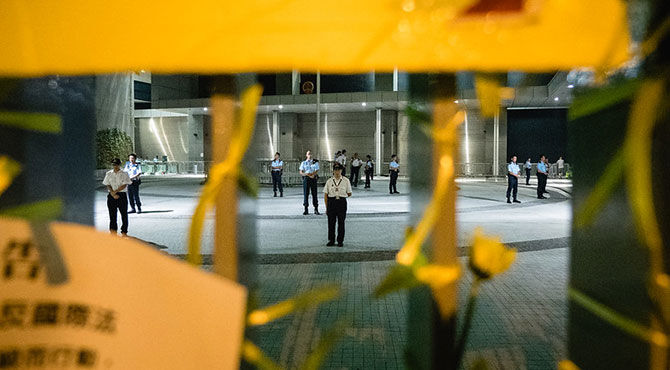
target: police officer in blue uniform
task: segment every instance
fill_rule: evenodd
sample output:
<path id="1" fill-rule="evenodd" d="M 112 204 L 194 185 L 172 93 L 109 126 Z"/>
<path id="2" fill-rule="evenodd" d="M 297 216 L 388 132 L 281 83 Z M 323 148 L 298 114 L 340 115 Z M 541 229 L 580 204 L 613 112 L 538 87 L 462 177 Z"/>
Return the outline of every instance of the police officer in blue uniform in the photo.
<path id="1" fill-rule="evenodd" d="M 304 210 L 303 215 L 309 215 L 308 208 L 309 193 L 311 192 L 313 201 L 314 210 L 314 214 L 320 215 L 318 208 L 317 187 L 317 183 L 319 167 L 318 161 L 312 159 L 311 151 L 306 151 L 306 160 L 301 163 L 299 170 L 303 180 L 303 185 L 304 203 L 303 201 Z"/>
<path id="2" fill-rule="evenodd" d="M 135 213 L 142 214 L 141 203 L 139 193 L 139 186 L 141 183 L 140 175 L 141 177 L 142 172 L 140 164 L 135 161 L 137 157 L 135 153 L 131 153 L 129 156 L 129 161 L 126 162 L 123 171 L 128 174 L 132 184 L 128 185 L 127 190 L 129 202 L 131 209 L 128 213 Z"/>
<path id="3" fill-rule="evenodd" d="M 389 172 L 390 176 L 389 189 L 390 194 L 400 194 L 397 190 L 397 181 L 399 170 L 399 165 L 397 159 L 397 157 L 394 153 L 391 157 L 391 161 L 389 165 Z"/>
<path id="4" fill-rule="evenodd" d="M 537 177 L 538 181 L 537 190 L 537 195 L 538 199 L 547 199 L 544 197 L 544 193 L 546 193 L 546 186 L 548 175 L 547 167 L 545 161 L 545 157 L 546 156 L 542 155 L 537 165 Z"/>
<path id="5" fill-rule="evenodd" d="M 517 200 L 518 184 L 518 180 L 520 176 L 520 168 L 517 163 L 517 157 L 512 155 L 511 161 L 508 165 L 508 185 L 506 193 L 507 203 L 513 203 L 510 200 L 510 194 L 512 193 L 514 203 L 522 203 Z"/>
<path id="6" fill-rule="evenodd" d="M 283 197 L 283 187 L 282 180 L 283 166 L 283 162 L 280 158 L 280 153 L 276 151 L 274 159 L 271 163 L 271 171 L 273 187 L 274 197 L 277 197 L 277 186 L 279 189 L 280 197 Z"/>

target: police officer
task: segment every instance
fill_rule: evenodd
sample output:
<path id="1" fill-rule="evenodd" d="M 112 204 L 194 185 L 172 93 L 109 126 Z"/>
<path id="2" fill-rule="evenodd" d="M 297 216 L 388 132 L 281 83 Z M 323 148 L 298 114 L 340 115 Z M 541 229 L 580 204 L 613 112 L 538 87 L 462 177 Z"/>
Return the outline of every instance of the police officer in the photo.
<path id="1" fill-rule="evenodd" d="M 126 162 L 123 171 L 128 174 L 132 184 L 128 185 L 127 188 L 129 203 L 131 210 L 127 213 L 135 213 L 142 214 L 141 203 L 139 193 L 139 186 L 141 183 L 140 175 L 141 177 L 142 172 L 140 164 L 135 161 L 137 157 L 135 153 L 131 153 L 129 156 L 129 161 Z M 137 205 L 137 210 L 135 209 L 135 205 Z"/>
<path id="2" fill-rule="evenodd" d="M 312 159 L 311 151 L 306 151 L 306 160 L 301 163 L 299 170 L 299 172 L 303 180 L 303 185 L 304 203 L 303 201 L 304 211 L 303 215 L 308 215 L 308 204 L 309 194 L 311 191 L 314 209 L 314 214 L 320 215 L 318 210 L 317 183 L 319 167 L 318 162 Z"/>
<path id="3" fill-rule="evenodd" d="M 128 215 L 127 211 L 128 205 L 128 199 L 126 193 L 126 187 L 132 183 L 127 173 L 120 169 L 121 162 L 119 158 L 114 158 L 111 162 L 113 169 L 107 172 L 102 183 L 108 190 L 107 204 L 110 221 L 109 227 L 110 233 L 116 235 L 118 230 L 117 217 L 117 210 L 121 215 L 122 222 L 121 231 L 122 236 L 127 236 L 128 228 Z"/>
<path id="4" fill-rule="evenodd" d="M 512 203 L 510 200 L 510 192 L 513 196 L 513 202 L 516 203 L 522 203 L 517 200 L 518 184 L 518 179 L 520 176 L 520 168 L 517 163 L 517 157 L 512 155 L 511 161 L 508 165 L 508 185 L 506 195 L 507 203 Z"/>
<path id="5" fill-rule="evenodd" d="M 545 199 L 544 194 L 546 191 L 546 186 L 548 174 L 547 170 L 547 166 L 545 161 L 546 159 L 544 155 L 542 155 L 537 165 L 537 177 L 538 181 L 537 190 L 537 195 L 538 199 Z"/>
<path id="6" fill-rule="evenodd" d="M 279 189 L 280 197 L 283 197 L 283 187 L 282 182 L 283 166 L 283 162 L 280 158 L 280 153 L 276 151 L 274 159 L 271 163 L 271 171 L 273 187 L 274 197 L 277 197 L 277 186 Z"/>
<path id="7" fill-rule="evenodd" d="M 531 160 L 532 159 L 528 158 L 524 165 L 524 167 L 526 175 L 526 185 L 530 185 L 529 183 L 532 166 Z"/>
<path id="8" fill-rule="evenodd" d="M 337 234 L 337 246 L 342 248 L 345 232 L 345 221 L 347 209 L 347 198 L 352 196 L 352 188 L 349 179 L 342 175 L 343 166 L 339 163 L 333 164 L 333 177 L 327 180 L 324 190 L 324 201 L 326 206 L 328 221 L 328 241 L 327 246 L 334 246 L 335 242 L 335 224 L 338 223 Z"/>
<path id="9" fill-rule="evenodd" d="M 391 161 L 389 165 L 390 178 L 389 189 L 390 194 L 399 194 L 396 187 L 399 170 L 399 165 L 397 161 L 397 157 L 394 153 L 391 157 Z"/>
<path id="10" fill-rule="evenodd" d="M 352 181 L 354 187 L 357 187 L 358 185 L 360 174 L 360 169 L 363 163 L 361 159 L 359 158 L 358 153 L 354 153 L 354 154 L 351 161 L 351 183 Z"/>
<path id="11" fill-rule="evenodd" d="M 370 182 L 372 177 L 373 171 L 373 162 L 370 155 L 369 154 L 365 156 L 367 159 L 365 165 L 365 176 L 366 176 L 364 189 L 365 188 L 370 188 L 371 186 Z"/>

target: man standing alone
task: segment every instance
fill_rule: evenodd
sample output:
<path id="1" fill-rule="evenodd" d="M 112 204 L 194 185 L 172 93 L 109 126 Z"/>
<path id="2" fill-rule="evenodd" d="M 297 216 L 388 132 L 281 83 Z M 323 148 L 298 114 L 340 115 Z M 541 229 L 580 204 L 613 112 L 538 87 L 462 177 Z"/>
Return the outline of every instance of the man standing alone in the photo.
<path id="1" fill-rule="evenodd" d="M 141 207 L 141 203 L 139 195 L 139 186 L 141 183 L 140 176 L 142 172 L 140 164 L 136 162 L 136 154 L 132 152 L 129 156 L 129 161 L 125 163 L 123 171 L 127 173 L 132 183 L 127 186 L 129 202 L 131 209 L 128 213 L 133 213 L 137 212 L 138 214 L 142 213 Z M 136 212 L 135 205 L 137 205 L 137 210 Z"/>
<path id="2" fill-rule="evenodd" d="M 277 186 L 279 189 L 280 197 L 283 197 L 282 172 L 283 174 L 283 162 L 280 158 L 280 153 L 276 151 L 274 159 L 271 163 L 271 171 L 273 187 L 274 197 L 277 197 Z"/>
<path id="3" fill-rule="evenodd" d="M 545 161 L 545 157 L 546 156 L 542 155 L 537 165 L 537 180 L 538 178 L 537 195 L 538 199 L 546 199 L 543 194 L 546 192 L 546 185 L 548 176 L 547 167 Z"/>
<path id="4" fill-rule="evenodd" d="M 342 248 L 345 232 L 345 221 L 347 209 L 347 198 L 352 196 L 352 191 L 351 185 L 348 179 L 342 175 L 343 166 L 336 162 L 333 167 L 333 177 L 326 181 L 324 192 L 324 201 L 326 206 L 328 221 L 328 241 L 327 246 L 333 246 L 335 243 L 335 225 L 337 222 L 337 246 Z"/>
<path id="5" fill-rule="evenodd" d="M 557 163 L 558 173 L 559 178 L 563 178 L 564 174 L 564 164 L 565 162 L 562 157 L 559 157 L 559 158 L 556 163 Z"/>
<path id="6" fill-rule="evenodd" d="M 528 158 L 524 165 L 524 167 L 526 175 L 526 185 L 530 185 L 529 183 L 532 166 L 531 160 L 532 159 Z"/>
<path id="7" fill-rule="evenodd" d="M 399 170 L 399 165 L 397 161 L 397 157 L 394 153 L 391 157 L 391 161 L 389 165 L 390 177 L 389 190 L 390 194 L 399 194 L 396 187 Z"/>
<path id="8" fill-rule="evenodd" d="M 306 151 L 306 160 L 301 163 L 299 170 L 299 172 L 303 180 L 303 185 L 304 203 L 303 201 L 304 211 L 303 215 L 309 215 L 308 208 L 309 193 L 312 192 L 312 197 L 314 209 L 314 214 L 319 215 L 317 193 L 317 181 L 319 168 L 319 164 L 312 159 L 311 151 Z"/>
<path id="9" fill-rule="evenodd" d="M 512 155 L 511 161 L 508 165 L 508 186 L 506 194 L 507 203 L 513 203 L 510 200 L 510 193 L 512 193 L 514 203 L 522 203 L 517 200 L 518 184 L 518 179 L 520 176 L 520 170 L 519 165 L 515 162 L 517 162 L 517 157 Z"/>
<path id="10" fill-rule="evenodd" d="M 354 153 L 351 163 L 351 176 L 352 182 L 354 187 L 357 187 L 359 179 L 360 173 L 360 169 L 363 163 L 361 159 L 359 158 L 358 153 Z"/>
<path id="11" fill-rule="evenodd" d="M 128 199 L 126 195 L 126 187 L 132 183 L 127 173 L 121 170 L 120 166 L 121 162 L 119 158 L 114 158 L 111 163 L 113 165 L 113 169 L 107 172 L 102 184 L 105 185 L 109 193 L 107 199 L 107 204 L 110 220 L 109 229 L 111 233 L 116 235 L 118 230 L 117 217 L 117 209 L 121 214 L 121 218 L 122 222 L 121 231 L 122 236 L 127 236 L 128 228 L 128 215 L 127 211 L 128 203 Z"/>

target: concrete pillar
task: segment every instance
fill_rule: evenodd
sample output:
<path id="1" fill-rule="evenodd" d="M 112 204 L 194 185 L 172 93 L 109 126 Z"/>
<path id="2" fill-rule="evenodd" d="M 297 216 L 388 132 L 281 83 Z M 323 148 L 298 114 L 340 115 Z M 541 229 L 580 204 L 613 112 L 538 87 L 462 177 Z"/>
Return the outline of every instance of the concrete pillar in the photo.
<path id="1" fill-rule="evenodd" d="M 493 139 L 493 151 L 494 149 L 493 158 L 493 177 L 499 177 L 500 159 L 500 151 L 499 147 L 500 141 L 500 125 L 499 121 L 500 117 L 499 113 L 496 113 L 494 117 L 494 125 L 493 130 L 494 128 Z"/>
<path id="2" fill-rule="evenodd" d="M 272 116 L 272 144 L 274 152 L 281 152 L 279 148 L 279 112 L 277 111 L 273 111 Z"/>
<path id="3" fill-rule="evenodd" d="M 131 73 L 117 73 L 119 74 L 101 75 L 95 77 L 95 100 L 96 126 L 97 130 L 101 130 L 115 128 L 122 130 L 130 136 L 134 145 L 135 141 L 135 133 L 133 115 L 133 85 Z"/>
<path id="4" fill-rule="evenodd" d="M 291 87 L 292 95 L 299 95 L 300 93 L 300 72 L 296 70 L 293 70 L 292 72 Z"/>
<path id="5" fill-rule="evenodd" d="M 375 175 L 381 175 L 381 169 L 383 161 L 382 152 L 382 112 L 381 108 L 376 108 L 376 118 L 375 122 L 376 126 L 375 133 Z"/>
<path id="6" fill-rule="evenodd" d="M 316 146 L 314 152 L 316 158 L 323 158 L 321 151 L 321 128 L 320 107 L 320 103 L 321 77 L 320 72 L 317 71 L 316 80 L 316 130 L 317 134 L 316 141 Z"/>

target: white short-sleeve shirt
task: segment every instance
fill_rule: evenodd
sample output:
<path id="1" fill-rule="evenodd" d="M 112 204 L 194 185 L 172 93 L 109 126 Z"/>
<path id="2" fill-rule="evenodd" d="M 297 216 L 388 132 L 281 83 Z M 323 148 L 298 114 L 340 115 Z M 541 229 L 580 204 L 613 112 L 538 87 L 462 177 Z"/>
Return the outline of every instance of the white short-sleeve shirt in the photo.
<path id="1" fill-rule="evenodd" d="M 334 197 L 347 198 L 348 194 L 352 193 L 352 188 L 349 179 L 343 176 L 342 175 L 338 181 L 333 177 L 327 180 L 324 189 L 324 193 L 329 197 Z"/>
<path id="2" fill-rule="evenodd" d="M 108 185 L 112 187 L 112 189 L 118 189 L 121 185 L 126 184 L 126 185 L 133 184 L 129 177 L 128 173 L 121 170 L 117 172 L 110 170 L 106 174 L 104 179 L 102 183 L 104 185 Z M 125 188 L 119 192 L 125 192 L 126 190 Z"/>

